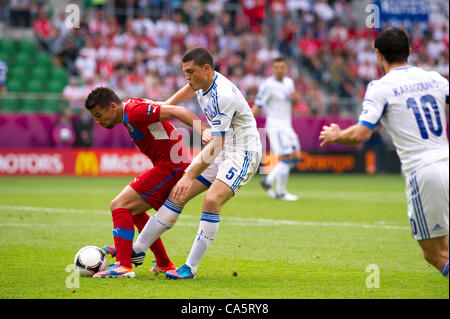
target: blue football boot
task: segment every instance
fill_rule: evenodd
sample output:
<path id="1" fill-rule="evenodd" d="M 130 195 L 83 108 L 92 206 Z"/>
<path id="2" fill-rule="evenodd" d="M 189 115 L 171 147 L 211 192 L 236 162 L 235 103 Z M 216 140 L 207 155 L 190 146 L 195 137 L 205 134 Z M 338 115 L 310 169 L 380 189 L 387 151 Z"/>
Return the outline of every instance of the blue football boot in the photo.
<path id="1" fill-rule="evenodd" d="M 171 279 L 194 279 L 197 277 L 196 276 L 192 271 L 190 267 L 186 264 L 183 265 L 183 266 L 176 270 L 170 270 L 165 273 L 166 274 L 166 278 Z"/>

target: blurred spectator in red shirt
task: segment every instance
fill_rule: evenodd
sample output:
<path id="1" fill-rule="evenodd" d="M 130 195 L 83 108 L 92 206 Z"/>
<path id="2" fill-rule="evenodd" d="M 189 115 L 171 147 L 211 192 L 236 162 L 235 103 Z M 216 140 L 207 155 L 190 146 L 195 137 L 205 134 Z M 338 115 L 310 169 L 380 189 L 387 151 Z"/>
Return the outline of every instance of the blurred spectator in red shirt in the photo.
<path id="1" fill-rule="evenodd" d="M 309 106 L 303 98 L 301 98 L 297 101 L 299 102 L 293 107 L 293 112 L 295 116 L 306 116 L 310 115 L 310 114 Z"/>
<path id="2" fill-rule="evenodd" d="M 241 0 L 241 4 L 244 14 L 248 17 L 252 31 L 258 34 L 262 34 L 263 31 L 262 24 L 265 17 L 265 0 Z"/>
<path id="3" fill-rule="evenodd" d="M 293 53 L 293 46 L 296 34 L 298 31 L 298 26 L 293 22 L 291 18 L 287 17 L 284 21 L 281 29 L 279 33 L 279 38 L 280 42 L 279 49 L 280 53 L 287 57 L 292 57 Z"/>
<path id="4" fill-rule="evenodd" d="M 310 58 L 315 55 L 316 55 L 320 48 L 321 48 L 321 44 L 319 40 L 318 39 L 314 37 L 312 30 L 308 29 L 305 34 L 301 39 L 299 42 L 299 47 L 301 51 L 306 57 Z"/>
<path id="5" fill-rule="evenodd" d="M 46 13 L 44 10 L 40 10 L 37 17 L 33 22 L 33 29 L 38 43 L 42 48 L 48 52 L 51 52 L 50 43 L 50 38 L 52 34 L 52 30 L 53 26 Z"/>

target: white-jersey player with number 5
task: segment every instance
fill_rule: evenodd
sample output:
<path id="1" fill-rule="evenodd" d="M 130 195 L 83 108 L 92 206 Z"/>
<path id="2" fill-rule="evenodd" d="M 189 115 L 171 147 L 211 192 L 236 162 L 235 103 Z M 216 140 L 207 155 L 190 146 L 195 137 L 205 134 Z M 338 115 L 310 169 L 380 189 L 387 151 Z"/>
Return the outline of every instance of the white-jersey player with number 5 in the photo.
<path id="1" fill-rule="evenodd" d="M 194 279 L 198 268 L 208 248 L 217 235 L 220 219 L 220 213 L 225 203 L 235 195 L 242 186 L 249 182 L 259 167 L 262 155 L 262 147 L 258 130 L 251 110 L 247 102 L 237 87 L 220 73 L 213 70 L 213 58 L 209 51 L 201 47 L 196 47 L 189 50 L 183 57 L 183 71 L 188 83 L 165 102 L 165 104 L 178 104 L 191 98 L 196 97 L 210 125 L 211 140 L 191 163 L 182 177 L 173 188 L 170 194 L 171 200 L 157 212 L 157 218 L 150 219 L 133 246 L 134 252 L 146 251 L 151 244 L 165 231 L 174 225 L 185 204 L 192 198 L 206 190 L 199 227 L 190 252 L 184 265 L 176 270 L 166 272 L 166 277 L 172 279 Z"/>
<path id="2" fill-rule="evenodd" d="M 413 235 L 421 247 L 426 260 L 448 278 L 449 262 L 448 238 L 449 230 L 449 145 L 446 133 L 445 105 L 448 104 L 449 86 L 448 80 L 433 71 L 426 71 L 420 68 L 408 65 L 409 45 L 408 37 L 402 30 L 395 28 L 388 28 L 379 33 L 375 41 L 375 47 L 378 60 L 385 74 L 381 79 L 369 83 L 363 102 L 363 107 L 358 123 L 344 130 L 335 124 L 324 126 L 319 138 L 323 145 L 334 143 L 349 145 L 356 145 L 368 139 L 380 121 L 391 135 L 402 165 L 402 171 L 406 178 L 406 192 L 409 218 Z"/>
<path id="3" fill-rule="evenodd" d="M 209 51 L 202 47 L 196 47 L 189 50 L 182 58 L 183 68 L 188 84 L 165 102 L 169 103 L 178 103 L 195 96 L 204 112 L 211 129 L 212 140 L 200 153 L 186 170 L 184 175 L 173 189 L 173 193 L 176 203 L 183 205 L 191 198 L 207 189 L 202 209 L 201 221 L 190 252 L 185 265 L 176 270 L 166 272 L 166 277 L 172 279 L 190 279 L 195 278 L 198 267 L 209 246 L 216 236 L 220 219 L 220 212 L 227 201 L 233 197 L 240 187 L 249 182 L 259 167 L 262 155 L 262 147 L 258 130 L 250 107 L 240 91 L 235 85 L 221 74 L 213 70 L 213 58 Z"/>

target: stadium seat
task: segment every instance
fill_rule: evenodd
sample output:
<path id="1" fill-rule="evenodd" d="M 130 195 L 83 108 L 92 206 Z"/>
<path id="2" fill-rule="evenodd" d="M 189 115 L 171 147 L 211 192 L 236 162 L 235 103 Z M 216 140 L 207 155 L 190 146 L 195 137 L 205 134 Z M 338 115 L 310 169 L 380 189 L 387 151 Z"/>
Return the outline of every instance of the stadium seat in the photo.
<path id="1" fill-rule="evenodd" d="M 63 90 L 65 85 L 66 84 L 61 81 L 57 80 L 52 80 L 48 83 L 47 88 L 47 92 L 56 93 L 62 93 Z"/>
<path id="2" fill-rule="evenodd" d="M 65 69 L 61 67 L 55 67 L 50 70 L 51 79 L 55 81 L 59 81 L 65 85 L 68 83 L 68 77 L 67 73 Z"/>
<path id="3" fill-rule="evenodd" d="M 24 91 L 23 86 L 23 82 L 19 79 L 15 78 L 15 79 L 12 78 L 7 80 L 7 87 L 9 92 L 22 92 Z"/>
<path id="4" fill-rule="evenodd" d="M 43 66 L 47 67 L 51 65 L 51 57 L 49 54 L 43 53 L 38 53 L 35 57 L 34 59 L 35 65 Z"/>
<path id="5" fill-rule="evenodd" d="M 4 40 L 0 40 L 0 52 L 4 52 L 8 53 L 8 55 L 15 53 L 16 49 L 16 47 L 14 41 L 6 39 L 2 39 Z"/>
<path id="6" fill-rule="evenodd" d="M 36 46 L 34 42 L 32 41 L 22 40 L 17 42 L 17 46 L 19 51 L 27 54 L 30 55 L 30 56 L 35 54 L 36 52 Z"/>
<path id="7" fill-rule="evenodd" d="M 46 79 L 48 75 L 48 70 L 46 67 L 40 66 L 35 66 L 31 71 L 31 78 L 34 79 L 46 80 Z"/>
<path id="8" fill-rule="evenodd" d="M 8 66 L 11 64 L 10 61 L 10 56 L 8 52 L 4 52 L 0 51 L 0 60 L 4 61 Z"/>
<path id="9" fill-rule="evenodd" d="M 17 111 L 18 107 L 18 100 L 15 98 L 14 98 L 5 97 L 0 100 L 0 111 L 3 112 L 12 112 Z"/>
<path id="10" fill-rule="evenodd" d="M 17 79 L 23 82 L 28 78 L 28 68 L 24 66 L 18 65 L 16 65 L 9 70 L 8 74 L 8 78 L 13 79 Z"/>
<path id="11" fill-rule="evenodd" d="M 14 65 L 17 66 L 29 67 L 29 64 L 30 66 L 32 62 L 31 59 L 31 55 L 27 54 L 29 53 L 22 52 L 20 52 L 13 56 L 14 58 Z"/>
<path id="12" fill-rule="evenodd" d="M 27 83 L 26 87 L 26 91 L 29 92 L 43 92 L 45 91 L 44 87 L 44 83 L 45 79 L 32 79 Z"/>

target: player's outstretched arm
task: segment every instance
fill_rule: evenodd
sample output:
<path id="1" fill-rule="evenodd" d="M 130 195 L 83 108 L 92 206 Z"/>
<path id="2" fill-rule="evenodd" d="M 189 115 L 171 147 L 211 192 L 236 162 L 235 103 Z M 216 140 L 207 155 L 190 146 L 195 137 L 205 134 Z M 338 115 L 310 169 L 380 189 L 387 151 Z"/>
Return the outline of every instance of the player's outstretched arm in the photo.
<path id="1" fill-rule="evenodd" d="M 162 105 L 160 112 L 160 120 L 163 121 L 171 120 L 175 118 L 179 119 L 181 121 L 185 124 L 191 127 L 195 130 L 202 136 L 202 141 L 205 145 L 211 141 L 211 135 L 209 134 L 209 130 L 206 126 L 196 115 L 186 108 L 180 106 L 172 105 Z"/>
<path id="2" fill-rule="evenodd" d="M 293 91 L 292 93 L 291 91 L 290 98 L 291 102 L 292 106 L 298 105 L 297 104 L 299 100 L 299 96 L 297 92 Z"/>
<path id="3" fill-rule="evenodd" d="M 186 84 L 186 85 L 165 101 L 164 104 L 169 105 L 177 105 L 196 96 L 195 91 L 191 88 L 189 84 Z"/>
<path id="4" fill-rule="evenodd" d="M 363 125 L 355 124 L 344 130 L 341 130 L 337 124 L 333 123 L 329 126 L 323 126 L 322 130 L 320 133 L 319 139 L 323 142 L 319 145 L 323 146 L 329 144 L 339 144 L 352 146 L 357 145 L 365 141 L 371 137 L 372 133 L 371 129 Z"/>

